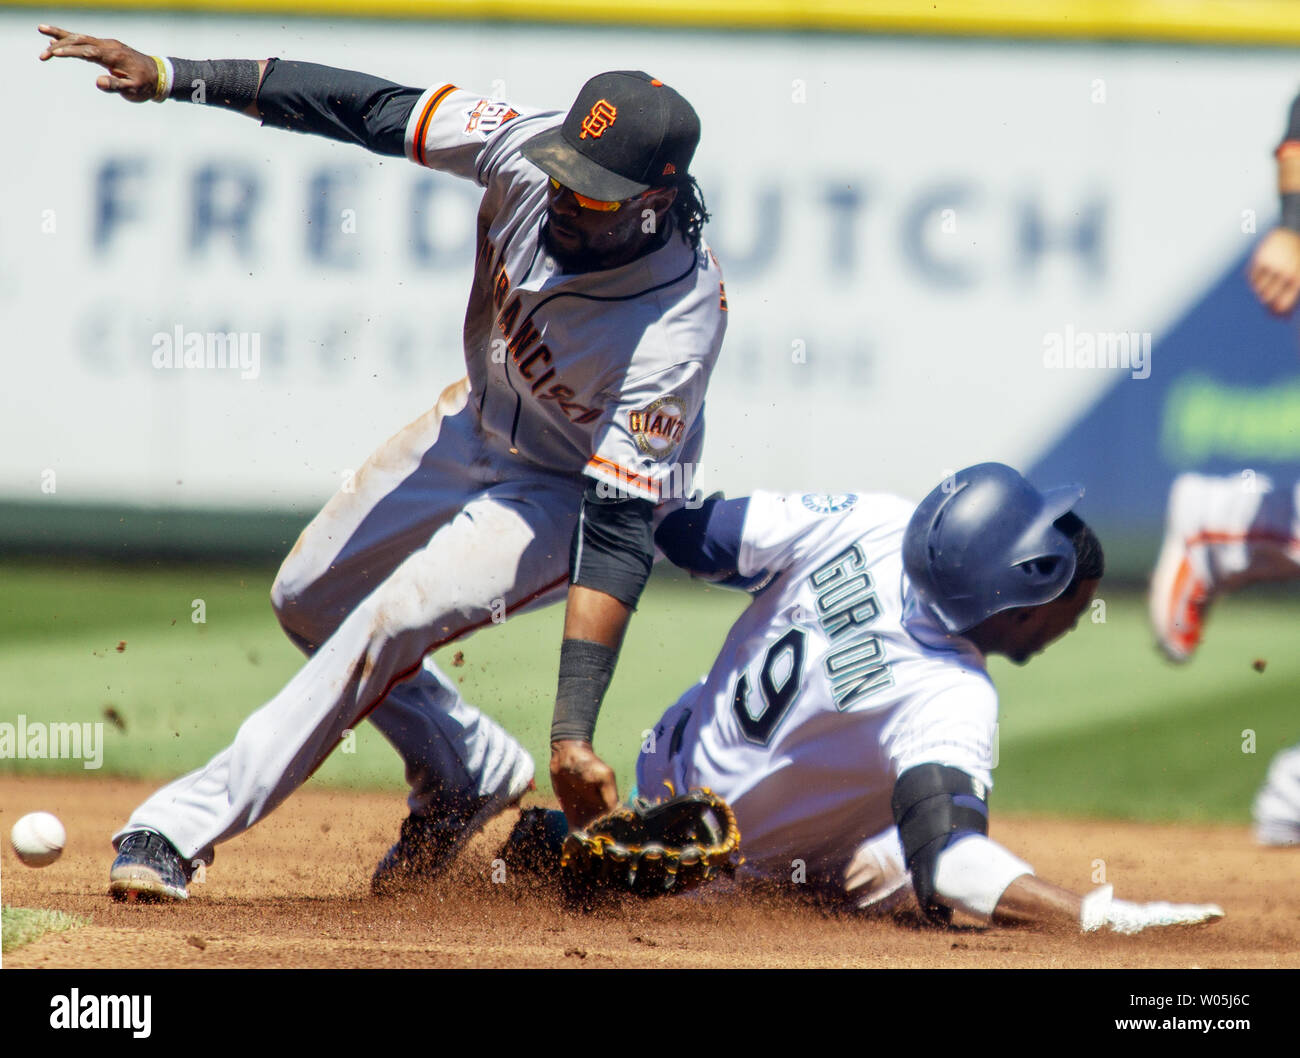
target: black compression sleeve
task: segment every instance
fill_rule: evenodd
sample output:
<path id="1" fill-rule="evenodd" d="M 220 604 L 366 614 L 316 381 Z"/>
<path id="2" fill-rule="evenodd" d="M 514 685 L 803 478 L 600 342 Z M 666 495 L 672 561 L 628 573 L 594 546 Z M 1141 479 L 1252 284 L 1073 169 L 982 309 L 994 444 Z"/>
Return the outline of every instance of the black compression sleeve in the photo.
<path id="1" fill-rule="evenodd" d="M 423 90 L 405 87 L 372 75 L 310 63 L 270 59 L 256 99 L 264 124 L 357 144 L 377 153 L 400 156 L 404 154 L 404 134 L 410 114 Z"/>
<path id="2" fill-rule="evenodd" d="M 572 544 L 570 562 L 570 583 L 608 594 L 631 608 L 635 608 L 653 565 L 654 548 L 652 526 L 654 505 L 647 500 L 602 498 L 594 482 L 586 490 Z"/>
<path id="3" fill-rule="evenodd" d="M 551 742 L 571 740 L 592 742 L 600 708 L 614 672 L 617 654 L 613 648 L 591 641 L 567 639 L 562 642 L 556 699 L 551 732 Z"/>
<path id="4" fill-rule="evenodd" d="M 171 57 L 174 76 L 169 99 L 204 104 L 242 111 L 256 100 L 259 81 L 259 64 L 253 60 L 191 60 Z"/>

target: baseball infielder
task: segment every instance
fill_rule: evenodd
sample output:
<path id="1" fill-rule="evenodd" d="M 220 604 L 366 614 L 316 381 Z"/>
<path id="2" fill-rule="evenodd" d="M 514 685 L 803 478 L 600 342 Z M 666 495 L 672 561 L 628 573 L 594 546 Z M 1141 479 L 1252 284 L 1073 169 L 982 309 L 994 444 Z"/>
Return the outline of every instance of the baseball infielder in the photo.
<path id="1" fill-rule="evenodd" d="M 41 58 L 79 57 L 106 67 L 97 86 L 132 100 L 200 100 L 244 113 L 270 125 L 341 139 L 482 185 L 474 279 L 463 331 L 468 377 L 445 390 L 433 408 L 386 443 L 305 530 L 278 575 L 271 596 L 283 626 L 311 658 L 285 688 L 243 723 L 229 749 L 145 801 L 116 836 L 110 890 L 118 897 L 184 898 L 192 864 L 212 862 L 214 847 L 260 820 L 309 777 L 349 729 L 368 715 L 403 756 L 412 792 L 401 838 L 376 869 L 372 888 L 381 894 L 421 882 L 439 871 L 476 828 L 530 786 L 534 765 L 520 744 L 466 701 L 425 656 L 432 650 L 522 609 L 568 597 L 552 741 L 551 775 L 557 795 L 575 825 L 616 804 L 615 778 L 590 743 L 624 630 L 653 563 L 653 521 L 680 499 L 702 446 L 704 393 L 722 340 L 727 306 L 718 265 L 699 235 L 707 215 L 689 168 L 699 135 L 698 117 L 676 91 L 642 72 L 607 72 L 588 81 L 567 115 L 527 109 L 443 83 L 422 91 L 359 73 L 287 61 L 193 61 L 146 56 L 119 43 L 41 26 L 52 40 Z"/>
<path id="2" fill-rule="evenodd" d="M 710 673 L 664 714 L 637 763 L 637 786 L 643 797 L 707 786 L 731 803 L 738 819 L 747 869 L 774 880 L 827 888 L 861 908 L 885 909 L 912 893 L 929 916 L 946 922 L 954 908 L 986 921 L 990 916 L 1134 932 L 1148 926 L 1198 922 L 1223 914 L 1217 907 L 1116 901 L 1109 885 L 1083 897 L 1036 878 L 1029 865 L 987 837 L 998 700 L 985 667 L 985 655 L 999 652 L 1020 665 L 1069 630 L 1088 606 L 1104 569 L 1096 535 L 1071 511 L 1084 490 L 1073 485 L 1041 493 L 1010 467 L 990 462 L 958 471 L 917 505 L 884 494 L 788 495 L 760 492 L 745 500 L 708 501 L 697 511 L 680 510 L 664 520 L 655 538 L 670 559 L 702 577 L 750 591 L 754 600 L 733 626 Z"/>

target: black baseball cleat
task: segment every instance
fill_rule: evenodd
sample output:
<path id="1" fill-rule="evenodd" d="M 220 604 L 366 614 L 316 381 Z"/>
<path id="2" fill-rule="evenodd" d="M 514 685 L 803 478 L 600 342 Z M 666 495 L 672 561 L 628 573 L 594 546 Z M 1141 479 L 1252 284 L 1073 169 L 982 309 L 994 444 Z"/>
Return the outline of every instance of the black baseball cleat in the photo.
<path id="1" fill-rule="evenodd" d="M 117 857 L 111 868 L 109 893 L 113 899 L 121 901 L 164 902 L 184 900 L 188 898 L 187 885 L 192 872 L 175 849 L 161 834 L 146 829 L 127 834 L 119 844 Z"/>
<path id="2" fill-rule="evenodd" d="M 436 814 L 410 815 L 402 822 L 399 839 L 379 862 L 372 877 L 371 890 L 374 896 L 392 896 L 421 889 L 443 874 L 466 844 L 493 817 L 520 801 L 524 794 L 535 786 L 529 769 L 524 785 L 517 787 L 508 787 L 494 794 L 441 805 Z"/>
<path id="3" fill-rule="evenodd" d="M 570 831 L 563 811 L 539 808 L 530 808 L 524 810 L 498 855 L 508 871 L 543 876 L 559 876 L 564 841 Z"/>

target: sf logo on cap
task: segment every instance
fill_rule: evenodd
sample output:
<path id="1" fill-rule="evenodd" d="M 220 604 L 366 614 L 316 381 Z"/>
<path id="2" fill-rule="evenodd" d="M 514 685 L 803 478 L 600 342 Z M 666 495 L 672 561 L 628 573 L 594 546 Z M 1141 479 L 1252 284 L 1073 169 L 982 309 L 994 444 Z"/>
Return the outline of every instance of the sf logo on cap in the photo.
<path id="1" fill-rule="evenodd" d="M 617 109 L 605 99 L 600 99 L 593 106 L 582 122 L 580 138 L 586 138 L 589 134 L 594 138 L 599 138 L 614 122 L 617 116 Z"/>

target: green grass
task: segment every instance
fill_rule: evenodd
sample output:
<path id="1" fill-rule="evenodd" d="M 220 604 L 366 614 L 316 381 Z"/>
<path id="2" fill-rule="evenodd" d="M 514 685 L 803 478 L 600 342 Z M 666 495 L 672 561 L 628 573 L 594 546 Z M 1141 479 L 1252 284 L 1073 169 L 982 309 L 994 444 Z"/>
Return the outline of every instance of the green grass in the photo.
<path id="1" fill-rule="evenodd" d="M 1092 624 L 1086 615 L 1079 628 L 1022 669 L 994 658 L 989 668 L 1001 695 L 1000 763 L 995 775 L 994 807 L 1117 818 L 1246 821 L 1252 798 L 1274 753 L 1300 739 L 1300 721 L 1295 690 L 1300 684 L 1300 601 L 1244 594 L 1220 601 L 1212 612 L 1205 644 L 1191 663 L 1175 667 L 1156 654 L 1146 622 L 1145 599 L 1135 595 L 1108 596 L 1104 623 Z M 1253 665 L 1258 658 L 1266 663 L 1261 673 Z"/>
<path id="2" fill-rule="evenodd" d="M 90 923 L 89 918 L 52 910 L 18 908 L 6 906 L 0 909 L 0 951 L 10 952 L 37 939 L 47 932 L 59 932 L 77 928 Z"/>
<path id="3" fill-rule="evenodd" d="M 5 591 L 0 606 L 0 721 L 96 722 L 104 721 L 103 770 L 85 770 L 82 760 L 0 760 L 0 771 L 173 778 L 200 765 L 228 744 L 241 721 L 285 684 L 305 660 L 282 634 L 267 602 L 272 570 L 63 568 L 0 565 Z M 635 617 L 597 732 L 599 745 L 622 779 L 629 779 L 642 734 L 677 696 L 707 671 L 731 621 L 744 605 L 743 595 L 656 577 Z M 460 681 L 463 695 L 505 725 L 545 765 L 562 627 L 562 609 L 554 608 L 514 617 L 436 654 L 443 671 Z M 315 781 L 354 787 L 403 789 L 400 758 L 370 724 L 358 728 L 354 753 L 335 752 L 318 773 Z M 191 618 L 193 599 L 204 600 L 206 623 L 196 624 Z M 126 727 L 120 730 L 104 718 L 110 707 Z"/>
<path id="4" fill-rule="evenodd" d="M 1300 685 L 1300 603 L 1244 595 L 1226 601 L 1214 615 L 1202 655 L 1184 669 L 1168 665 L 1154 653 L 1139 595 L 1107 595 L 1104 624 L 1084 619 L 1078 630 L 1021 669 L 994 658 L 991 668 L 1003 701 L 994 808 L 1129 818 L 1245 821 L 1251 798 L 1274 751 L 1300 739 L 1294 688 Z M 0 761 L 0 770 L 29 774 L 53 772 L 169 779 L 200 765 L 226 745 L 245 716 L 281 688 L 303 660 L 281 635 L 266 598 L 274 571 L 186 567 L 163 568 L 0 563 L 0 720 L 105 721 L 103 771 L 85 771 L 80 761 Z M 597 746 L 627 786 L 642 733 L 685 688 L 706 671 L 745 598 L 733 593 L 656 576 L 634 620 L 597 733 Z M 544 765 L 560 638 L 561 610 L 555 608 L 510 619 L 438 654 L 439 662 L 468 698 L 504 723 Z M 313 781 L 342 786 L 403 789 L 399 758 L 370 725 L 361 725 L 353 753 L 335 752 Z M 194 599 L 205 601 L 206 623 L 191 621 Z M 1254 731 L 1255 753 L 1242 752 L 1246 729 Z M 123 732 L 104 719 L 108 707 L 126 724 Z M 1267 659 L 1263 674 L 1251 667 L 1256 658 Z M 451 663 L 457 649 L 464 652 L 463 666 Z"/>

